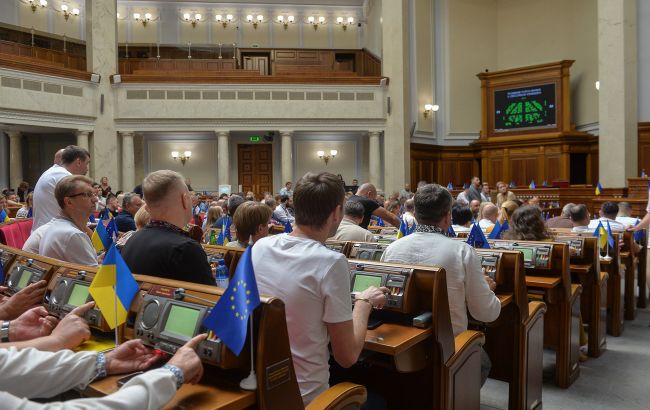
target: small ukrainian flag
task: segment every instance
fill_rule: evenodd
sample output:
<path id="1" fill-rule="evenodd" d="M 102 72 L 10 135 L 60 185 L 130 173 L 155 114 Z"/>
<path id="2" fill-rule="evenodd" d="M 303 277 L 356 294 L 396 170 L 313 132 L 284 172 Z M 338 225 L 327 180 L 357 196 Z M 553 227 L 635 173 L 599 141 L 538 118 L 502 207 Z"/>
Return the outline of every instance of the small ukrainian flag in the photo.
<path id="1" fill-rule="evenodd" d="M 533 179 L 529 185 L 529 189 L 535 189 L 536 187 L 534 179 Z"/>
<path id="2" fill-rule="evenodd" d="M 600 183 L 601 182 L 598 182 L 595 190 L 595 195 L 600 195 L 602 193 L 602 189 L 603 189 Z"/>

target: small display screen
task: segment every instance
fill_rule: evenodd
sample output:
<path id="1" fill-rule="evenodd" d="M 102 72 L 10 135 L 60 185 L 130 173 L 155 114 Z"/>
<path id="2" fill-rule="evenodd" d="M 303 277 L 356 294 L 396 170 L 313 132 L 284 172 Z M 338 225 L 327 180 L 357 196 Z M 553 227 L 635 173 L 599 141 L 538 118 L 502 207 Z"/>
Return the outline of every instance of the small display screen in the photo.
<path id="1" fill-rule="evenodd" d="M 352 292 L 361 292 L 365 290 L 371 286 L 380 287 L 381 285 L 382 277 L 380 276 L 374 275 L 356 274 L 355 277 Z"/>
<path id="2" fill-rule="evenodd" d="M 31 276 L 31 272 L 25 269 L 20 269 L 19 271 L 21 276 L 18 282 L 17 289 L 21 289 L 25 288 L 28 284 L 29 280 Z"/>
<path id="3" fill-rule="evenodd" d="M 164 332 L 169 332 L 189 338 L 193 337 L 197 322 L 199 318 L 200 311 L 199 310 L 177 305 L 172 305 L 164 327 Z"/>
<path id="4" fill-rule="evenodd" d="M 524 261 L 527 262 L 532 262 L 533 260 L 533 248 L 523 247 L 515 247 L 514 250 L 517 250 L 523 253 Z"/>
<path id="5" fill-rule="evenodd" d="M 79 306 L 85 303 L 88 297 L 89 291 L 89 286 L 82 284 L 74 283 L 73 287 L 69 298 L 67 304 L 73 306 Z"/>

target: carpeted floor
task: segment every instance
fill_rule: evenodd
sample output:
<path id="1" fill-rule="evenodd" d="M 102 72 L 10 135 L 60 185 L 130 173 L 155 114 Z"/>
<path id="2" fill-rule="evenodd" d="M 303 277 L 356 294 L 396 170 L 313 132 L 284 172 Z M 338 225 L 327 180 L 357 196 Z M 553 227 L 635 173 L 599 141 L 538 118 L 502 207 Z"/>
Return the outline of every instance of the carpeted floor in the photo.
<path id="1" fill-rule="evenodd" d="M 604 409 L 650 409 L 650 309 L 637 310 L 637 318 L 633 321 L 626 321 L 622 337 L 607 336 L 607 350 L 601 357 L 581 363 L 581 374 L 569 389 L 560 389 L 553 383 L 554 359 L 554 351 L 544 352 L 543 409 L 587 409 L 591 410 Z M 508 409 L 508 384 L 499 381 L 488 379 L 481 391 L 481 410 Z"/>

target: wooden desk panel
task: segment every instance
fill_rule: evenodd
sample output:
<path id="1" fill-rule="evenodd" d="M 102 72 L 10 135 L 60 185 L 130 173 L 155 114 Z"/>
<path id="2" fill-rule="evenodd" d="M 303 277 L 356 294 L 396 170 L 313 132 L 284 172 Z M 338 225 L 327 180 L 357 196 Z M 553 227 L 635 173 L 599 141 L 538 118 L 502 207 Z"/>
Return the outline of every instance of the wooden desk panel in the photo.
<path id="1" fill-rule="evenodd" d="M 432 333 L 431 327 L 422 329 L 411 326 L 389 323 L 384 323 L 375 329 L 367 331 L 366 336 L 365 349 L 376 352 L 395 356 L 429 337 Z"/>
<path id="2" fill-rule="evenodd" d="M 560 285 L 561 281 L 561 277 L 544 277 L 530 276 L 526 276 L 526 285 L 529 287 L 538 287 L 547 289 L 551 289 L 556 287 Z"/>

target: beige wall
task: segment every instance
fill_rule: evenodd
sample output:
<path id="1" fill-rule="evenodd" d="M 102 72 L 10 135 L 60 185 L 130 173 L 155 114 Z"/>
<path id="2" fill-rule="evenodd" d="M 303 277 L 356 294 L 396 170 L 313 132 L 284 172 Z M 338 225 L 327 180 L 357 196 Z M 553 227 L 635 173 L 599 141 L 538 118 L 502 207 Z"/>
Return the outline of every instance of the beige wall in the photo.
<path id="1" fill-rule="evenodd" d="M 433 131 L 433 121 L 431 116 L 425 119 L 423 113 L 423 108 L 425 104 L 431 104 L 436 102 L 433 93 L 433 60 L 432 56 L 434 48 L 433 41 L 433 33 L 434 27 L 431 23 L 431 18 L 433 14 L 433 2 L 430 0 L 415 0 L 415 24 L 416 28 L 415 45 L 415 61 L 416 83 L 415 94 L 417 110 L 417 130 L 429 133 Z"/>
<path id="2" fill-rule="evenodd" d="M 598 45 L 597 0 L 547 0 L 542 2 L 530 0 L 498 0 L 497 29 L 497 52 L 498 70 L 569 59 L 576 60 L 571 70 L 572 111 L 574 123 L 579 126 L 598 121 L 598 95 L 594 85 L 598 77 Z"/>
<path id="3" fill-rule="evenodd" d="M 342 175 L 348 185 L 354 178 L 360 179 L 361 175 L 357 175 L 357 157 L 358 147 L 356 141 L 324 141 L 295 141 L 295 152 L 296 164 L 294 174 L 298 178 L 308 172 L 317 172 L 326 171 Z M 317 151 L 322 150 L 327 153 L 332 149 L 338 150 L 337 156 L 326 165 L 323 160 L 316 155 Z"/>
<path id="4" fill-rule="evenodd" d="M 381 59 L 382 53 L 382 38 L 381 19 L 382 11 L 381 0 L 368 0 L 368 14 L 367 16 L 368 24 L 364 26 L 364 36 L 363 47 Z"/>
<path id="5" fill-rule="evenodd" d="M 216 140 L 181 140 L 179 136 L 179 140 L 152 140 L 147 142 L 148 150 L 147 149 L 148 168 L 149 172 L 162 169 L 169 169 L 179 172 L 185 176 L 191 178 L 193 188 L 200 191 L 213 189 L 218 186 L 216 157 L 217 159 L 217 144 Z M 192 158 L 183 166 L 179 160 L 173 160 L 171 156 L 171 151 L 177 151 L 182 152 L 186 150 L 192 151 Z"/>

